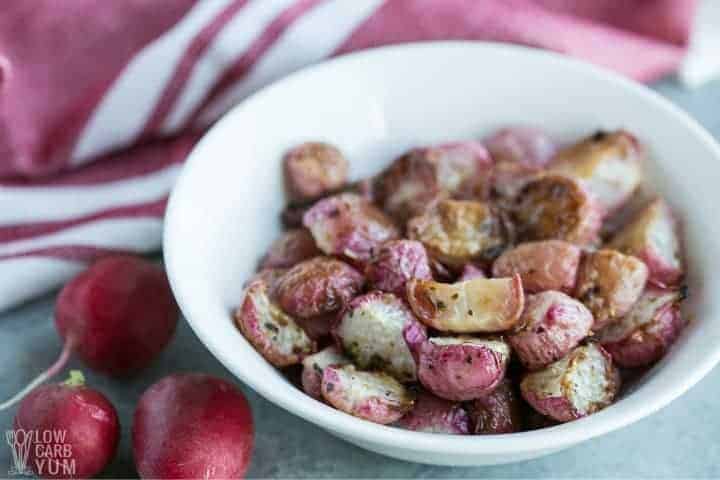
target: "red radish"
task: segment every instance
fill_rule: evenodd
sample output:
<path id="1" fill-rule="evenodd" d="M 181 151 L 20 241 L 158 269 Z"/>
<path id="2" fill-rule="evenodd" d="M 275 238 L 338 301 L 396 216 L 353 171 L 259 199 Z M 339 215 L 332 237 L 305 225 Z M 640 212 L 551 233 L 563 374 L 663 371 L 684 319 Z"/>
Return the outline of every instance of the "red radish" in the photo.
<path id="1" fill-rule="evenodd" d="M 142 395 L 134 415 L 132 434 L 132 443 L 136 467 L 141 478 L 167 479 L 194 478 L 212 479 L 216 478 L 229 479 L 243 478 L 249 464 L 254 441 L 254 430 L 251 410 L 243 394 L 231 384 L 221 379 L 201 374 L 176 374 L 165 377 L 153 385 Z"/>
<path id="2" fill-rule="evenodd" d="M 14 420 L 14 434 L 19 442 L 30 436 L 26 467 L 30 468 L 39 476 L 45 478 L 91 478 L 107 466 L 115 456 L 120 436 L 120 426 L 117 413 L 114 407 L 103 394 L 84 385 L 84 378 L 80 372 L 71 370 L 70 379 L 63 383 L 44 385 L 34 390 L 22 400 Z"/>
<path id="3" fill-rule="evenodd" d="M 65 342 L 61 355 L 52 366 L 11 399 L 0 405 L 0 410 L 6 409 L 18 401 L 27 393 L 62 370 L 73 352 L 79 356 L 93 370 L 111 375 L 126 375 L 147 366 L 165 347 L 173 335 L 179 315 L 167 278 L 162 268 L 147 260 L 127 255 L 110 257 L 99 260 L 64 286 L 57 300 L 54 325 Z"/>

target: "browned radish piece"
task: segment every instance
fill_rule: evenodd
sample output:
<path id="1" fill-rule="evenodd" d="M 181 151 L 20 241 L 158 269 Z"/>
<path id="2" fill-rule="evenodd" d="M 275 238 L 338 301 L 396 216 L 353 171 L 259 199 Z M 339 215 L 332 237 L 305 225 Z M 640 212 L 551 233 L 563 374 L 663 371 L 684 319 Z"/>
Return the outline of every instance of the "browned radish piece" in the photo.
<path id="1" fill-rule="evenodd" d="M 489 260 L 494 258 L 505 243 L 503 227 L 499 217 L 488 204 L 474 201 L 446 200 L 439 203 L 436 209 L 421 216 L 411 219 L 407 225 L 408 236 L 423 243 L 431 256 L 452 269 L 461 269 L 463 265 L 473 260 Z"/>
<path id="2" fill-rule="evenodd" d="M 459 142 L 411 150 L 399 158 L 379 176 L 374 189 L 377 201 L 385 210 L 398 220 L 403 222 L 410 218 L 421 214 L 438 201 L 456 195 L 474 194 L 478 190 L 482 190 L 492 166 L 492 162 L 485 148 L 477 142 Z"/>
<path id="3" fill-rule="evenodd" d="M 383 370 L 403 382 L 416 380 L 416 366 L 410 348 L 404 339 L 404 331 L 414 323 L 413 329 L 425 330 L 401 299 L 393 294 L 375 291 L 355 298 L 351 301 L 343 313 L 334 331 L 348 357 L 361 369 Z"/>
<path id="4" fill-rule="evenodd" d="M 522 429 L 522 408 L 521 400 L 516 396 L 512 383 L 506 379 L 489 394 L 474 400 L 468 407 L 468 411 L 471 421 L 471 432 L 475 434 L 496 434 L 517 432 Z"/>
<path id="5" fill-rule="evenodd" d="M 369 421 L 381 424 L 389 424 L 398 420 L 414 407 L 414 397 L 405 387 L 392 377 L 382 372 L 365 372 L 356 370 L 353 364 L 343 366 L 329 366 L 324 369 L 321 388 L 323 398 L 332 406 L 346 413 Z"/>
<path id="6" fill-rule="evenodd" d="M 467 263 L 463 268 L 461 275 L 458 280 L 460 282 L 466 281 L 479 278 L 487 278 L 483 270 L 474 265 L 475 264 Z"/>
<path id="7" fill-rule="evenodd" d="M 317 257 L 299 263 L 285 273 L 277 282 L 276 291 L 278 302 L 282 309 L 291 315 L 304 318 L 312 318 L 336 312 L 356 296 L 363 286 L 364 278 L 359 272 L 349 265 L 341 261 L 326 257 Z"/>
<path id="8" fill-rule="evenodd" d="M 521 382 L 520 387 L 523 398 L 538 412 L 561 422 L 566 422 L 592 414 L 610 405 L 618 392 L 620 385 L 620 375 L 613 365 L 609 354 L 596 344 L 589 344 L 575 349 L 562 359 L 541 370 L 527 374 Z"/>
<path id="9" fill-rule="evenodd" d="M 445 191 L 449 192 L 452 197 L 461 198 L 486 198 L 489 194 L 491 186 L 491 179 L 493 162 L 487 150 L 481 143 L 474 141 L 461 141 L 448 143 L 426 148 L 425 153 L 430 162 L 436 166 L 436 175 L 441 188 Z"/>
<path id="10" fill-rule="evenodd" d="M 441 337 L 431 338 L 420 346 L 418 366 L 418 377 L 423 386 L 436 395 L 447 400 L 460 401 L 472 400 L 488 394 L 503 380 L 511 352 L 509 345 L 501 339 L 486 339 L 464 336 L 457 337 Z"/>
<path id="11" fill-rule="evenodd" d="M 559 240 L 547 240 L 523 243 L 512 249 L 506 251 L 493 263 L 493 277 L 507 277 L 517 273 L 521 276 L 523 285 L 526 292 L 535 293 L 548 290 L 554 290 L 571 293 L 574 289 L 581 252 L 580 248 L 570 243 Z"/>
<path id="12" fill-rule="evenodd" d="M 274 366 L 282 367 L 299 363 L 306 356 L 313 353 L 316 349 L 316 345 L 291 317 L 285 313 L 269 299 L 267 284 L 261 280 L 255 280 L 248 285 L 241 306 L 235 310 L 234 317 L 235 323 L 244 336 L 263 357 Z"/>
<path id="13" fill-rule="evenodd" d="M 653 193 L 648 191 L 641 186 L 622 207 L 613 212 L 603 219 L 603 223 L 600 235 L 607 243 L 613 236 L 617 235 L 619 231 L 638 215 L 640 211 L 648 205 L 650 201 L 655 198 Z"/>
<path id="14" fill-rule="evenodd" d="M 426 157 L 422 150 L 411 150 L 394 161 L 390 167 L 380 174 L 374 186 L 377 202 L 383 209 L 397 220 L 401 222 L 420 214 L 434 205 L 438 201 L 449 196 L 449 193 L 442 189 L 437 179 L 436 168 Z"/>
<path id="15" fill-rule="evenodd" d="M 516 197 L 526 184 L 542 176 L 544 170 L 539 168 L 527 166 L 519 163 L 500 162 L 495 165 L 493 170 L 492 185 L 492 190 L 493 198 L 503 203 Z"/>
<path id="16" fill-rule="evenodd" d="M 663 200 L 657 199 L 637 214 L 632 221 L 621 230 L 611 241 L 609 246 L 642 259 L 650 269 L 650 282 L 660 287 L 670 287 L 679 285 L 683 277 L 683 267 L 680 256 L 680 244 L 676 219 L 669 207 Z"/>
<path id="17" fill-rule="evenodd" d="M 499 332 L 513 328 L 518 322 L 523 310 L 524 298 L 520 277 L 516 275 L 512 278 L 490 279 L 477 278 L 472 280 L 451 284 L 440 283 L 431 281 L 413 279 L 408 284 L 408 300 L 413 311 L 423 323 L 439 331 L 460 333 Z"/>
<path id="18" fill-rule="evenodd" d="M 548 168 L 550 172 L 568 176 L 582 182 L 607 212 L 613 211 L 623 205 L 637 189 L 642 178 L 641 161 L 644 154 L 637 139 L 626 131 L 620 130 L 611 133 L 600 131 L 585 139 L 558 152 Z"/>
<path id="19" fill-rule="evenodd" d="M 583 304 L 563 293 L 555 291 L 548 291 L 527 297 L 524 311 L 519 323 L 523 327 L 518 331 L 513 333 L 507 338 L 510 344 L 524 366 L 529 369 L 534 370 L 541 368 L 561 358 L 578 345 L 580 341 L 590 334 L 590 330 L 593 324 L 593 316 Z"/>
<path id="20" fill-rule="evenodd" d="M 642 261 L 633 256 L 623 254 L 615 250 L 603 249 L 584 254 L 579 268 L 575 296 L 587 306 L 593 314 L 594 322 L 593 329 L 598 330 L 628 313 L 643 292 L 648 276 L 648 269 Z"/>
<path id="21" fill-rule="evenodd" d="M 302 261 L 316 256 L 321 254 L 320 250 L 318 249 L 312 236 L 307 229 L 294 229 L 285 232 L 276 240 L 272 244 L 270 248 L 260 264 L 260 269 L 275 268 L 289 268 Z"/>
<path id="22" fill-rule="evenodd" d="M 649 365 L 660 359 L 665 353 L 669 347 L 677 338 L 687 322 L 683 319 L 680 309 L 680 304 L 684 297 L 684 292 L 663 290 L 651 288 L 645 291 L 629 313 L 618 321 L 608 326 L 598 333 L 598 340 L 611 355 L 615 363 L 623 367 L 633 368 Z"/>
<path id="23" fill-rule="evenodd" d="M 512 207 L 512 218 L 516 226 L 519 238 L 524 241 L 532 241 L 554 239 L 562 240 L 579 245 L 585 245 L 596 241 L 600 229 L 603 212 L 601 207 L 583 187 L 576 180 L 556 175 L 548 175 L 525 184 L 517 196 Z"/>
<path id="24" fill-rule="evenodd" d="M 348 193 L 343 193 L 326 198 L 316 203 L 303 217 L 303 223 L 311 232 L 317 246 L 326 254 L 342 256 L 354 262 L 360 263 L 368 261 L 381 244 L 400 237 L 399 231 L 389 217 L 374 206 L 366 199 L 356 194 Z"/>
<path id="25" fill-rule="evenodd" d="M 349 359 L 343 355 L 337 347 L 333 346 L 329 346 L 319 352 L 305 358 L 302 362 L 303 368 L 301 378 L 303 389 L 307 394 L 316 399 L 322 400 L 322 394 L 321 389 L 323 373 L 326 368 L 331 365 L 340 366 L 351 363 Z"/>
<path id="26" fill-rule="evenodd" d="M 309 142 L 297 146 L 290 150 L 284 157 L 284 168 L 285 182 L 288 195 L 292 202 L 303 202 L 315 199 L 342 187 L 347 180 L 349 166 L 347 161 L 337 148 L 329 144 L 317 142 Z"/>
<path id="27" fill-rule="evenodd" d="M 414 408 L 397 422 L 397 426 L 409 430 L 430 433 L 459 434 L 469 434 L 469 421 L 468 414 L 459 403 L 439 398 L 427 392 L 420 392 L 417 397 Z"/>
<path id="28" fill-rule="evenodd" d="M 530 180 L 539 172 L 540 172 L 556 152 L 556 146 L 546 133 L 539 129 L 528 127 L 517 126 L 515 127 L 503 128 L 484 140 L 484 144 L 489 151 L 494 162 L 493 177 L 493 187 L 495 192 L 504 197 L 512 197 Z"/>
<path id="29" fill-rule="evenodd" d="M 391 241 L 382 245 L 365 269 L 365 275 L 370 284 L 375 288 L 384 291 L 393 293 L 404 298 L 406 293 L 406 284 L 409 279 L 416 278 L 429 280 L 433 278 L 427 254 L 424 247 L 420 242 L 405 239 Z"/>

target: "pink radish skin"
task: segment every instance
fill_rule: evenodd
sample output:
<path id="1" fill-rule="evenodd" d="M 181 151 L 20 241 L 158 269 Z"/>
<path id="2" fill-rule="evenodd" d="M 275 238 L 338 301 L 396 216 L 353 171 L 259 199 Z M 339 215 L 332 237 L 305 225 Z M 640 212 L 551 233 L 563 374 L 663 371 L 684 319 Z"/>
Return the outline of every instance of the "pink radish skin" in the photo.
<path id="1" fill-rule="evenodd" d="M 132 431 L 132 444 L 136 467 L 141 478 L 168 479 L 187 479 L 192 478 L 215 479 L 242 479 L 250 462 L 254 441 L 254 429 L 250 406 L 242 393 L 235 387 L 224 380 L 201 374 L 174 374 L 164 378 L 150 387 L 141 397 L 134 415 Z"/>
<path id="2" fill-rule="evenodd" d="M 161 267 L 141 258 L 129 256 L 118 256 L 100 260 L 65 286 L 58 299 L 55 317 L 56 327 L 66 342 L 75 342 L 75 353 L 89 366 L 97 371 L 111 375 L 123 375 L 145 368 L 164 349 L 174 333 L 179 313 L 165 274 Z"/>
<path id="3" fill-rule="evenodd" d="M 511 198 L 527 183 L 539 175 L 556 152 L 557 148 L 553 141 L 546 133 L 539 129 L 526 126 L 511 126 L 499 130 L 483 140 L 494 162 L 493 175 L 493 185 L 495 192 L 502 197 Z"/>
<path id="4" fill-rule="evenodd" d="M 462 282 L 472 280 L 478 278 L 487 278 L 487 276 L 483 270 L 476 266 L 471 263 L 467 263 L 463 268 L 461 275 L 457 281 Z"/>
<path id="5" fill-rule="evenodd" d="M 62 370 L 73 352 L 87 365 L 95 371 L 114 376 L 124 376 L 148 366 L 168 344 L 175 330 L 179 313 L 166 276 L 162 268 L 147 260 L 127 255 L 119 255 L 99 260 L 64 286 L 58 297 L 55 314 L 55 326 L 65 343 L 61 354 L 56 362 L 14 397 L 0 405 L 0 410 L 8 408 L 19 400 L 36 386 L 48 380 Z"/>
<path id="6" fill-rule="evenodd" d="M 28 453 L 27 465 L 41 478 L 91 478 L 103 470 L 114 459 L 120 436 L 120 426 L 116 409 L 103 394 L 82 384 L 82 374 L 64 383 L 43 385 L 35 389 L 22 400 L 14 420 L 14 430 L 37 431 L 42 436 L 44 431 L 64 435 L 61 442 L 57 436 L 51 443 L 38 442 L 33 437 Z M 48 452 L 63 451 L 69 455 L 44 455 Z"/>
<path id="7" fill-rule="evenodd" d="M 413 409 L 404 416 L 397 422 L 397 426 L 409 430 L 430 433 L 459 434 L 468 434 L 470 429 L 468 414 L 460 403 L 448 401 L 435 396 L 427 392 L 420 392 L 417 397 Z"/>
<path id="8" fill-rule="evenodd" d="M 432 272 L 426 250 L 422 243 L 405 239 L 390 241 L 380 246 L 379 250 L 365 268 L 365 275 L 370 284 L 376 289 L 396 294 L 403 299 L 405 295 L 407 282 L 413 278 L 432 280 Z"/>
<path id="9" fill-rule="evenodd" d="M 522 430 L 521 402 L 516 393 L 510 380 L 505 379 L 490 393 L 473 401 L 467 407 L 471 422 L 471 432 L 475 434 L 493 434 L 512 433 Z"/>

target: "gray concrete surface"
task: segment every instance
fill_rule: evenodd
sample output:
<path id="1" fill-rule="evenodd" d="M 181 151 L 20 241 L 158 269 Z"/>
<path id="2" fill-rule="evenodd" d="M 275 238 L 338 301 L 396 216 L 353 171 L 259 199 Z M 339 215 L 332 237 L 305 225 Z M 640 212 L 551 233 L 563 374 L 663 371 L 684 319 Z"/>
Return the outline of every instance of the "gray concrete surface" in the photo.
<path id="1" fill-rule="evenodd" d="M 712 373 L 685 395 L 658 413 L 629 427 L 545 458 L 511 465 L 474 468 L 454 468 L 434 467 L 397 461 L 364 451 L 340 440 L 271 404 L 244 387 L 253 408 L 257 432 L 255 453 L 248 476 L 270 478 L 369 478 L 720 478 L 720 369 L 715 369 Z M 106 378 L 85 370 L 88 383 L 106 393 L 118 408 L 123 428 L 121 446 L 116 459 L 103 475 L 108 478 L 128 478 L 136 476 L 130 446 L 130 432 L 132 412 L 138 397 L 153 382 L 167 373 L 179 371 L 200 371 L 231 379 L 231 375 L 212 357 L 183 321 L 171 345 L 154 365 L 138 378 L 120 381 Z M 50 296 L 0 316 L 0 398 L 15 391 L 52 361 L 60 350 L 60 344 L 51 321 L 54 297 Z M 720 81 L 694 91 L 683 91 L 671 79 L 653 87 L 692 114 L 720 139 Z M 0 478 L 6 476 L 11 460 L 10 450 L 3 440 L 0 450 Z M 0 431 L 10 428 L 14 411 L 0 413 Z"/>

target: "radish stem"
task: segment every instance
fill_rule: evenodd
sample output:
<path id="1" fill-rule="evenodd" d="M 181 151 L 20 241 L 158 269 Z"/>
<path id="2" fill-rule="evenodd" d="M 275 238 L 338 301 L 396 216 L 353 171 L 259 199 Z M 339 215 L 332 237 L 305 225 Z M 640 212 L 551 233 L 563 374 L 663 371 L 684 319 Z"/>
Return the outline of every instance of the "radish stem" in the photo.
<path id="1" fill-rule="evenodd" d="M 11 398 L 0 404 L 0 411 L 6 410 L 17 403 L 35 388 L 48 380 L 60 372 L 65 366 L 71 355 L 74 346 L 74 342 L 68 338 L 64 345 L 59 357 L 57 359 L 52 366 L 39 375 L 20 391 Z"/>

